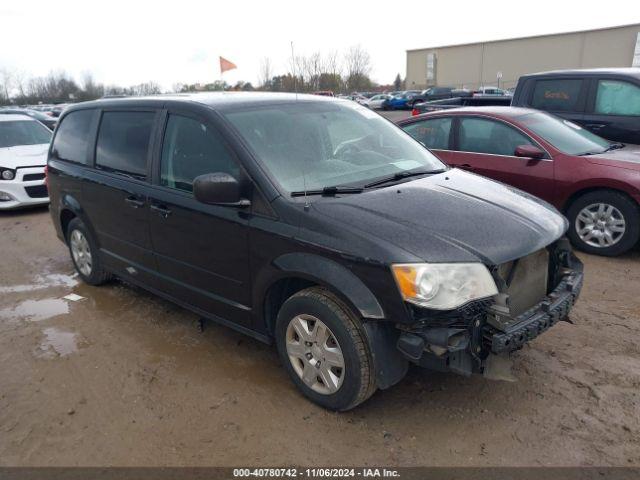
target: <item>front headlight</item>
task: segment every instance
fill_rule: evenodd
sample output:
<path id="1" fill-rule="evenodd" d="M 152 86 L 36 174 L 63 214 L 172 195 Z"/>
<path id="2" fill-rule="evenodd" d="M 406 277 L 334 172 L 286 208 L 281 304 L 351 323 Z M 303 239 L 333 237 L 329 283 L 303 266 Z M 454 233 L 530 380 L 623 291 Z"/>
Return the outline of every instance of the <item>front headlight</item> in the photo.
<path id="1" fill-rule="evenodd" d="M 472 300 L 480 299 L 496 295 L 498 291 L 495 283 L 488 269 L 481 263 L 437 263 L 432 264 L 401 264 L 391 265 L 399 289 L 405 301 L 424 307 L 440 310 L 450 310 L 463 305 Z"/>

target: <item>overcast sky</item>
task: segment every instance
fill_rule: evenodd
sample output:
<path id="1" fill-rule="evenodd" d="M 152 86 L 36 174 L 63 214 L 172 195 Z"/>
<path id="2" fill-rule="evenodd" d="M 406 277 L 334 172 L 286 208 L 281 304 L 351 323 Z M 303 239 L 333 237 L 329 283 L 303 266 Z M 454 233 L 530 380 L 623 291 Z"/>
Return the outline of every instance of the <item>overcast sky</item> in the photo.
<path id="1" fill-rule="evenodd" d="M 256 83 L 261 58 L 270 57 L 276 74 L 285 72 L 291 54 L 290 41 L 294 42 L 296 54 L 309 54 L 316 51 L 344 51 L 351 45 L 360 44 L 370 53 L 373 65 L 372 78 L 379 83 L 391 83 L 396 74 L 405 75 L 405 49 L 587 29 L 640 22 L 640 12 L 636 1 L 579 2 L 536 0 L 525 4 L 515 1 L 411 1 L 389 2 L 329 0 L 319 2 L 263 0 L 218 1 L 139 1 L 3 0 L 0 4 L 0 68 L 17 69 L 28 75 L 44 75 L 53 70 L 65 70 L 79 79 L 83 72 L 90 71 L 98 81 L 125 86 L 152 80 L 168 90 L 174 83 L 207 83 L 220 78 L 218 56 L 222 55 L 238 65 L 238 69 L 225 73 L 223 78 L 231 84 L 240 79 Z"/>

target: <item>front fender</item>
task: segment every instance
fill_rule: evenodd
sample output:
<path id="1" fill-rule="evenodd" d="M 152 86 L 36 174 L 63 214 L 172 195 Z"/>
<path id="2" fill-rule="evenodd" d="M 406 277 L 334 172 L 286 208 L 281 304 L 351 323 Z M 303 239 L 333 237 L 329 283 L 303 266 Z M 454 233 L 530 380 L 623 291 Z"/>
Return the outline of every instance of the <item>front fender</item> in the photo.
<path id="1" fill-rule="evenodd" d="M 380 303 L 369 289 L 357 276 L 344 266 L 334 261 L 322 256 L 306 253 L 289 253 L 279 257 L 272 263 L 283 273 L 282 277 L 291 275 L 307 279 L 328 287 L 340 294 L 357 310 L 362 318 L 373 319 L 384 319 L 385 315 Z"/>

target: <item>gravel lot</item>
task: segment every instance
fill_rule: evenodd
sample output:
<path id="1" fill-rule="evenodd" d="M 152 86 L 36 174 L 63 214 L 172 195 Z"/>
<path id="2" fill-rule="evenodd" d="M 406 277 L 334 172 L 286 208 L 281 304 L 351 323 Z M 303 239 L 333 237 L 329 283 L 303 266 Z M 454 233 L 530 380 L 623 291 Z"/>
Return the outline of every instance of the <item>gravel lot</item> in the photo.
<path id="1" fill-rule="evenodd" d="M 516 382 L 493 382 L 478 376 L 467 378 L 413 368 L 398 386 L 378 394 L 356 410 L 342 414 L 328 413 L 299 396 L 280 365 L 274 348 L 210 323 L 203 334 L 196 329 L 196 316 L 145 292 L 116 282 L 99 288 L 78 283 L 65 246 L 57 240 L 46 208 L 0 214 L 0 373 L 0 465 L 155 465 L 390 465 L 640 465 L 640 251 L 613 260 L 580 254 L 586 268 L 586 284 L 571 319 L 576 324 L 561 323 L 513 356 Z M 78 301 L 62 299 L 71 292 L 84 298 Z"/>

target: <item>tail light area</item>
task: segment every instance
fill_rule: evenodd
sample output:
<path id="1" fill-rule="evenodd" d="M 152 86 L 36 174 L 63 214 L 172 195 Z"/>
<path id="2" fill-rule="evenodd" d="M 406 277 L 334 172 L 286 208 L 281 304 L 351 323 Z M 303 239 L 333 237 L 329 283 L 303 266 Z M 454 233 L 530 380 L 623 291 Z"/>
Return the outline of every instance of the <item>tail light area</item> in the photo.
<path id="1" fill-rule="evenodd" d="M 418 109 L 414 108 L 413 108 L 411 112 L 412 117 L 413 116 L 416 116 L 420 114 L 420 111 Z"/>

